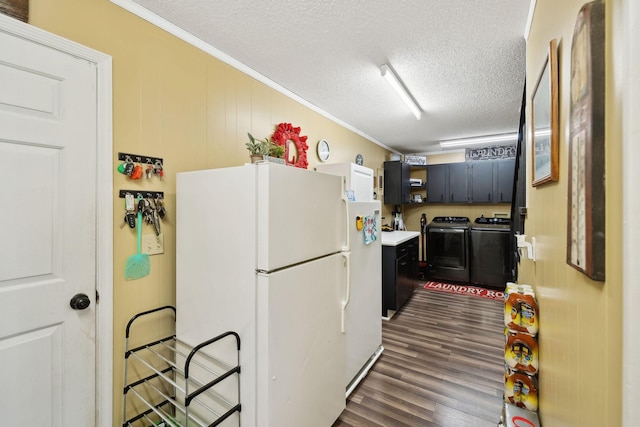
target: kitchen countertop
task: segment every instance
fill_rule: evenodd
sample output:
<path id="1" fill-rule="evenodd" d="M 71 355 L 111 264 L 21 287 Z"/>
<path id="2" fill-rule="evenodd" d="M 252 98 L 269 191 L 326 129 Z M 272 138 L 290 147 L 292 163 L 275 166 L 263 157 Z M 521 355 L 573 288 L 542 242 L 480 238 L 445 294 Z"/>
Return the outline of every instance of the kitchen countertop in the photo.
<path id="1" fill-rule="evenodd" d="M 410 231 L 394 231 L 390 232 L 381 232 L 381 241 L 382 245 L 387 246 L 396 246 L 411 239 L 420 235 L 420 232 Z"/>

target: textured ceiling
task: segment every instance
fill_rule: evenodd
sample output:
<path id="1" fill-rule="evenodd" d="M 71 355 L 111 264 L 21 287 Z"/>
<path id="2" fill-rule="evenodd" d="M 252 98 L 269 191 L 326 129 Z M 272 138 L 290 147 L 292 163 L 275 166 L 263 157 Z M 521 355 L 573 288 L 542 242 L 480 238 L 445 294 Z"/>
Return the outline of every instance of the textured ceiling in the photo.
<path id="1" fill-rule="evenodd" d="M 418 153 L 441 150 L 436 142 L 446 139 L 513 132 L 517 130 L 525 73 L 525 30 L 530 0 L 411 0 L 399 1 L 377 0 L 358 1 L 316 0 L 181 0 L 134 0 L 138 4 L 188 32 L 343 122 L 369 138 L 403 153 Z M 389 62 L 423 109 L 422 120 L 417 120 L 381 76 L 379 66 Z"/>

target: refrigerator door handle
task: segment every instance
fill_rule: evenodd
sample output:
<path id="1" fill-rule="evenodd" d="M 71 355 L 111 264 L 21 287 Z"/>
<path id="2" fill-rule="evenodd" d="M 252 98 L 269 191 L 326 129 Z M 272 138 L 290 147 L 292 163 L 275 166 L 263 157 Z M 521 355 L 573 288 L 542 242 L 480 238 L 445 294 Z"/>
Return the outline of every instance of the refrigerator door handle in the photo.
<path id="1" fill-rule="evenodd" d="M 344 226 L 345 234 L 345 240 L 346 244 L 343 247 L 341 251 L 346 252 L 350 251 L 350 244 L 349 221 L 349 201 L 346 196 L 346 179 L 347 178 L 343 177 L 342 184 L 342 200 L 344 204 L 345 208 L 345 228 Z"/>
<path id="2" fill-rule="evenodd" d="M 351 252 L 342 252 L 342 256 L 345 258 L 346 272 L 346 278 L 345 282 L 346 286 L 345 293 L 345 298 L 342 303 L 341 324 L 341 331 L 344 335 L 345 331 L 345 325 L 346 309 L 350 301 L 351 276 L 350 273 L 350 258 Z"/>

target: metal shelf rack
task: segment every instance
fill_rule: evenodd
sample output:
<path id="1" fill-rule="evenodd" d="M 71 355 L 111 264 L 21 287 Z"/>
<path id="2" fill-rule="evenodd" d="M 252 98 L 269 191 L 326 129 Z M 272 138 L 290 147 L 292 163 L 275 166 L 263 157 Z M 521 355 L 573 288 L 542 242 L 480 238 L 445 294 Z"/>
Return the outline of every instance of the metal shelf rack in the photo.
<path id="1" fill-rule="evenodd" d="M 161 320 L 162 316 L 172 316 L 175 323 L 176 309 L 172 306 L 164 306 L 136 314 L 129 321 L 126 327 L 123 403 L 123 427 L 209 427 L 218 426 L 237 412 L 237 425 L 239 425 L 240 399 L 240 337 L 236 332 L 228 331 L 191 347 L 177 339 L 175 335 L 166 336 L 130 349 L 130 338 L 132 326 L 136 320 L 144 319 L 148 322 Z M 236 356 L 235 364 L 231 364 L 211 355 L 216 352 L 219 345 L 221 350 L 232 346 Z M 237 400 L 228 401 L 229 389 L 237 389 Z M 218 392 L 219 386 L 227 391 L 223 394 Z"/>

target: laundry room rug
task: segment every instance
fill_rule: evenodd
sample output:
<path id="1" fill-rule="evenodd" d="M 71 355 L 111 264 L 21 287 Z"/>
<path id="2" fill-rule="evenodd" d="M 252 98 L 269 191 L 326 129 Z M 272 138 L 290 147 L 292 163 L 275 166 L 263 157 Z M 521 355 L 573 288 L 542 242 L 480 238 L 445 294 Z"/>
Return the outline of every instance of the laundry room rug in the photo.
<path id="1" fill-rule="evenodd" d="M 504 301 L 504 292 L 496 290 L 482 288 L 469 285 L 459 284 L 451 284 L 439 282 L 428 281 L 424 284 L 423 288 L 427 290 L 449 293 L 472 296 L 500 301 Z"/>

